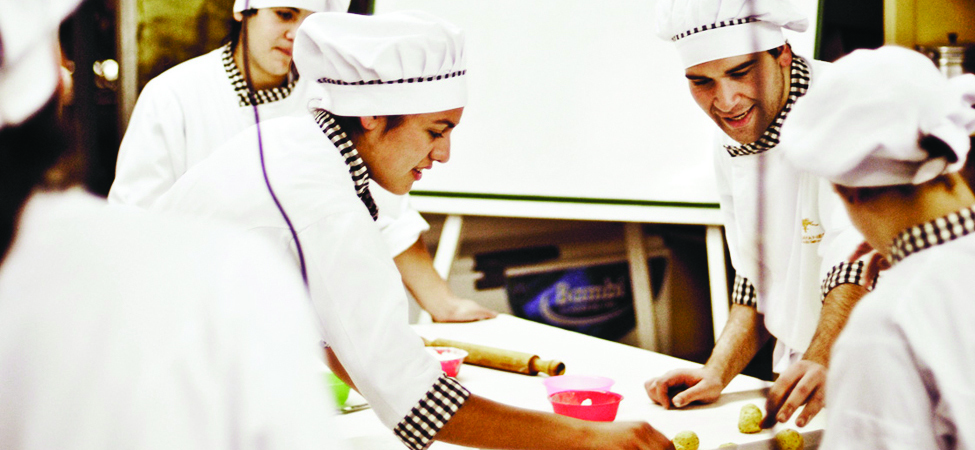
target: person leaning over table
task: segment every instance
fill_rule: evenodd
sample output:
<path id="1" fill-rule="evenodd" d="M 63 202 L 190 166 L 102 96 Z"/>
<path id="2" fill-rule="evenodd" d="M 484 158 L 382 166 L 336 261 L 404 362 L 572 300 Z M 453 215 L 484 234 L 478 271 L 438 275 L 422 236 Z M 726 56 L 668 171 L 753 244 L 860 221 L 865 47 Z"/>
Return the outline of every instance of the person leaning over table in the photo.
<path id="1" fill-rule="evenodd" d="M 838 60 L 820 81 L 823 89 L 809 94 L 806 108 L 796 113 L 782 130 L 783 137 L 797 143 L 785 150 L 787 160 L 832 182 L 851 218 L 868 242 L 890 266 L 855 309 L 835 345 L 829 375 L 829 413 L 822 449 L 970 449 L 975 448 L 975 307 L 975 281 L 970 273 L 975 264 L 975 196 L 958 173 L 969 154 L 975 130 L 975 76 L 968 74 L 947 80 L 926 56 L 905 48 L 889 46 L 874 50 L 858 50 Z"/>
<path id="2" fill-rule="evenodd" d="M 70 81 L 59 68 L 58 27 L 82 3 L 77 0 L 0 0 L 0 245 L 0 448 L 5 450 L 172 449 L 340 449 L 321 373 L 323 358 L 315 343 L 316 329 L 301 280 L 281 251 L 241 231 L 188 220 L 111 207 L 79 186 L 85 163 L 84 143 L 71 143 L 72 110 L 64 108 Z"/>
<path id="3" fill-rule="evenodd" d="M 308 91 L 315 83 L 302 81 L 291 64 L 295 32 L 303 20 L 314 12 L 346 12 L 350 0 L 235 0 L 233 7 L 235 24 L 222 47 L 176 66 L 150 81 L 140 95 L 119 150 L 115 179 L 108 196 L 110 203 L 132 205 L 148 208 L 190 168 L 210 155 L 213 150 L 255 122 L 254 102 L 262 121 L 306 109 Z M 467 321 L 491 318 L 497 314 L 470 300 L 457 297 L 433 267 L 431 257 L 420 235 L 430 227 L 419 213 L 410 207 L 408 196 L 396 196 L 375 187 L 372 194 L 384 207 L 378 220 L 406 284 L 420 305 L 437 321 Z M 249 94 L 244 66 L 247 60 L 254 98 Z M 249 36 L 242 46 L 244 22 Z"/>
<path id="4" fill-rule="evenodd" d="M 777 340 L 773 356 L 773 370 L 780 374 L 770 390 L 763 427 L 788 420 L 800 406 L 805 405 L 795 422 L 802 427 L 824 407 L 829 351 L 851 308 L 864 293 L 861 261 L 847 264 L 846 259 L 862 240 L 845 215 L 841 204 L 824 180 L 798 170 L 783 160 L 783 150 L 792 144 L 778 135 L 781 125 L 789 122 L 791 112 L 803 108 L 804 96 L 818 89 L 817 78 L 830 70 L 826 64 L 794 55 L 781 28 L 803 31 L 808 21 L 784 0 L 660 0 L 657 11 L 659 35 L 673 41 L 681 57 L 692 97 L 719 128 L 714 156 L 720 205 L 732 263 L 736 273 L 729 319 L 708 360 L 702 368 L 671 371 L 645 383 L 650 398 L 666 407 L 683 407 L 695 402 L 714 402 L 726 385 L 743 369 L 771 335 Z M 758 277 L 764 277 L 765 292 L 757 292 Z M 764 252 L 761 259 L 756 248 L 764 235 Z M 758 218 L 759 203 L 764 196 L 764 218 Z M 764 174 L 759 173 L 759 162 L 764 157 Z M 758 190 L 762 180 L 765 185 L 760 197 Z M 673 390 L 685 389 L 671 397 Z"/>
<path id="5" fill-rule="evenodd" d="M 407 323 L 407 295 L 375 221 L 379 212 L 370 194 L 374 181 L 396 195 L 406 193 L 435 162 L 444 163 L 449 159 L 451 133 L 460 121 L 466 101 L 466 58 L 463 32 L 453 25 L 426 13 L 407 12 L 367 16 L 323 12 L 309 16 L 299 28 L 295 44 L 295 62 L 302 75 L 322 85 L 322 97 L 307 112 L 262 122 L 237 136 L 189 171 L 154 205 L 154 209 L 228 221 L 269 238 L 283 248 L 295 251 L 297 271 L 302 258 L 296 247 L 300 243 L 307 266 L 308 285 L 334 371 L 364 395 L 381 421 L 409 448 L 422 449 L 435 440 L 482 448 L 666 448 L 668 439 L 645 422 L 596 423 L 503 405 L 469 393 L 459 382 L 447 376 Z M 297 242 L 266 188 L 259 152 L 263 152 L 266 175 L 297 236 Z"/>

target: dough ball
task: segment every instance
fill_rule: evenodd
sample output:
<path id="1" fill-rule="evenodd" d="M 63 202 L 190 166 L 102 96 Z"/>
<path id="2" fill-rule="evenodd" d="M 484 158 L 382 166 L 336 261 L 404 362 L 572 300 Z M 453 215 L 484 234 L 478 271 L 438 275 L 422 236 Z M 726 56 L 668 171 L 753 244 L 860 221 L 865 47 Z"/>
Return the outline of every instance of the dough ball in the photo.
<path id="1" fill-rule="evenodd" d="M 804 448 L 804 440 L 803 436 L 793 429 L 784 429 L 776 434 L 775 437 L 776 448 L 779 450 L 800 450 Z"/>
<path id="2" fill-rule="evenodd" d="M 697 450 L 699 446 L 699 439 L 695 432 L 686 430 L 678 433 L 677 434 L 672 441 L 676 450 Z"/>
<path id="3" fill-rule="evenodd" d="M 738 425 L 739 429 L 742 433 L 757 433 L 761 431 L 762 411 L 755 405 L 750 403 L 745 405 L 741 408 Z"/>

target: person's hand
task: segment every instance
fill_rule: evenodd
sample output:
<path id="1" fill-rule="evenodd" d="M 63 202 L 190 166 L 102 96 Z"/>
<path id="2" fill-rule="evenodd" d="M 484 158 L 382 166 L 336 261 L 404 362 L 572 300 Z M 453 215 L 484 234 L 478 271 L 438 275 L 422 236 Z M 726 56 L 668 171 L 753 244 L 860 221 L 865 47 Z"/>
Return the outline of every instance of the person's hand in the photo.
<path id="1" fill-rule="evenodd" d="M 803 427 L 822 410 L 825 404 L 827 368 L 819 363 L 807 360 L 800 360 L 791 366 L 781 374 L 771 388 L 765 405 L 766 415 L 761 424 L 762 428 L 770 428 L 777 422 L 786 422 L 800 406 L 805 405 L 796 420 L 796 426 Z"/>
<path id="2" fill-rule="evenodd" d="M 596 428 L 591 439 L 586 439 L 583 444 L 588 448 L 601 450 L 606 449 L 650 449 L 654 450 L 663 449 L 674 449 L 671 441 L 659 431 L 655 429 L 647 422 L 611 422 L 609 423 L 592 423 Z"/>
<path id="3" fill-rule="evenodd" d="M 494 318 L 497 316 L 497 312 L 488 309 L 469 299 L 454 298 L 449 300 L 436 312 L 431 311 L 431 316 L 434 322 L 468 322 Z"/>
<path id="4" fill-rule="evenodd" d="M 646 391 L 652 400 L 668 409 L 672 406 L 680 408 L 694 402 L 712 403 L 718 399 L 724 387 L 720 376 L 705 367 L 693 369 L 680 369 L 669 371 L 662 376 L 648 380 L 645 384 Z"/>

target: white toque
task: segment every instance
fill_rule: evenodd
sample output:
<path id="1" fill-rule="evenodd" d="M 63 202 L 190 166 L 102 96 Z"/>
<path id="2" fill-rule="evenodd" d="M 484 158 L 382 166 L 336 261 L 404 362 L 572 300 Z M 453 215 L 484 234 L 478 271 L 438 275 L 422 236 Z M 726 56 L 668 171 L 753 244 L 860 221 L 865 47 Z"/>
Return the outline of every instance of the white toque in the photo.
<path id="1" fill-rule="evenodd" d="M 786 43 L 782 28 L 802 32 L 808 28 L 808 20 L 787 0 L 657 0 L 656 16 L 657 20 L 657 33 L 661 38 L 673 41 L 682 59 L 685 68 L 710 61 L 763 51 L 778 47 Z"/>
<path id="2" fill-rule="evenodd" d="M 81 0 L 0 0 L 0 128 L 20 124 L 40 109 L 53 95 L 59 83 L 61 56 L 58 52 L 58 32 L 61 22 L 77 8 Z"/>
<path id="3" fill-rule="evenodd" d="M 836 62 L 816 80 L 817 88 L 803 97 L 803 107 L 793 111 L 781 130 L 781 138 L 789 142 L 785 155 L 796 167 L 844 186 L 861 187 L 924 183 L 942 174 L 957 171 L 963 167 L 970 148 L 970 136 L 975 130 L 975 75 L 969 74 L 946 79 L 929 58 L 915 51 L 895 46 L 886 46 L 876 50 L 857 50 Z M 919 139 L 925 136 L 937 137 L 949 147 L 953 155 L 932 155 L 919 146 Z"/>
<path id="4" fill-rule="evenodd" d="M 465 106 L 467 101 L 466 66 L 463 31 L 454 25 L 433 15 L 416 11 L 403 11 L 372 16 L 332 13 L 312 14 L 299 28 L 294 47 L 294 61 L 301 77 L 316 82 L 324 91 L 319 107 L 337 115 L 350 116 L 417 114 L 443 111 Z"/>
<path id="5" fill-rule="evenodd" d="M 285 8 L 290 7 L 303 9 L 314 12 L 346 12 L 348 11 L 351 0 L 235 0 L 233 7 L 233 12 L 239 12 L 251 9 L 276 8 Z"/>

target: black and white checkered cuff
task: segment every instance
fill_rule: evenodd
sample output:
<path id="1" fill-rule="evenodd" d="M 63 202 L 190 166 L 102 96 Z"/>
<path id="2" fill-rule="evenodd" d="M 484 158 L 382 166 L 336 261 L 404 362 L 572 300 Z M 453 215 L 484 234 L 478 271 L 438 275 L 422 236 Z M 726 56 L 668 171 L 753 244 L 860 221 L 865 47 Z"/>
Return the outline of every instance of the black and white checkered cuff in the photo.
<path id="1" fill-rule="evenodd" d="M 737 304 L 754 307 L 756 306 L 756 291 L 754 285 L 746 278 L 736 274 L 732 295 L 732 303 Z"/>
<path id="2" fill-rule="evenodd" d="M 825 300 L 825 298 L 830 291 L 841 284 L 852 284 L 863 285 L 867 280 L 864 279 L 865 264 L 863 261 L 857 261 L 852 263 L 846 262 L 841 263 L 833 267 L 824 279 L 821 286 L 821 292 L 822 296 L 821 300 Z"/>
<path id="3" fill-rule="evenodd" d="M 422 450 L 427 448 L 432 442 L 435 435 L 459 409 L 470 395 L 469 391 L 453 378 L 442 375 L 426 395 L 393 430 L 399 439 L 408 447 L 413 450 Z"/>

